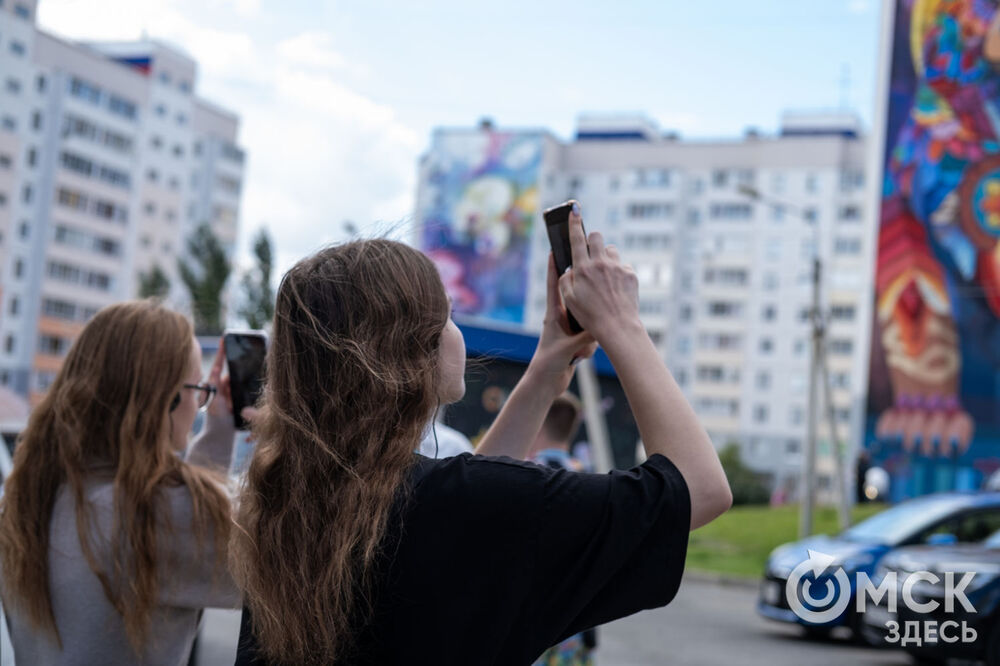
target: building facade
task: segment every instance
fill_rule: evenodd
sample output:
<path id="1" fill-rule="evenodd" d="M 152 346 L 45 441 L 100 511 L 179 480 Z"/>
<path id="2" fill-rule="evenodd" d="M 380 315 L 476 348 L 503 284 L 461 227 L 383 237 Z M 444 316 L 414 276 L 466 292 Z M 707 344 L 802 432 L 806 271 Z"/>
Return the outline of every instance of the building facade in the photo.
<path id="1" fill-rule="evenodd" d="M 549 247 L 540 211 L 571 197 L 581 201 L 587 231 L 599 230 L 635 268 L 640 282 L 640 313 L 650 335 L 718 447 L 737 443 L 747 464 L 770 475 L 774 486 L 797 487 L 806 439 L 808 386 L 811 351 L 812 259 L 818 255 L 823 267 L 821 306 L 828 316 L 827 352 L 839 437 L 855 451 L 861 424 L 867 368 L 874 218 L 866 203 L 866 142 L 854 117 L 834 114 L 787 114 L 777 135 L 767 136 L 753 132 L 733 140 L 687 141 L 661 131 L 641 116 L 581 116 L 574 139 L 564 143 L 545 131 L 503 132 L 490 127 L 438 130 L 421 166 L 417 218 L 425 230 L 419 244 L 434 257 L 439 256 L 438 236 L 425 229 L 449 226 L 462 232 L 446 234 L 449 243 L 475 255 L 464 266 L 484 261 L 474 248 L 487 244 L 468 236 L 487 216 L 458 206 L 448 218 L 448 189 L 472 193 L 502 212 L 491 214 L 498 220 L 512 219 L 501 204 L 496 180 L 511 170 L 489 146 L 513 143 L 512 135 L 535 136 L 537 191 L 523 274 L 525 301 L 521 323 L 527 330 L 539 330 L 544 313 L 546 265 Z M 818 474 L 819 496 L 829 495 L 835 480 L 830 436 L 820 411 Z M 486 155 L 463 182 L 448 171 L 456 163 L 455 150 Z M 492 181 L 490 196 L 483 195 L 483 174 Z M 469 287 L 453 276 L 449 289 Z M 511 195 L 512 202 L 523 198 L 523 186 Z M 458 271 L 446 261 L 446 277 Z M 458 194 L 453 199 L 466 203 L 471 197 Z M 524 164 L 527 149 L 521 149 L 518 158 Z M 464 256 L 456 249 L 447 257 Z"/>
<path id="2" fill-rule="evenodd" d="M 79 44 L 40 31 L 35 24 L 36 2 L 25 0 L 0 4 L 0 275 L 0 381 L 34 401 L 49 387 L 72 341 L 83 325 L 100 307 L 139 295 L 141 281 L 158 268 L 171 284 L 166 302 L 183 310 L 189 301 L 176 268 L 186 252 L 185 241 L 200 223 L 209 223 L 232 257 L 237 236 L 244 153 L 237 145 L 238 117 L 195 96 L 197 64 L 178 50 L 154 41 Z"/>

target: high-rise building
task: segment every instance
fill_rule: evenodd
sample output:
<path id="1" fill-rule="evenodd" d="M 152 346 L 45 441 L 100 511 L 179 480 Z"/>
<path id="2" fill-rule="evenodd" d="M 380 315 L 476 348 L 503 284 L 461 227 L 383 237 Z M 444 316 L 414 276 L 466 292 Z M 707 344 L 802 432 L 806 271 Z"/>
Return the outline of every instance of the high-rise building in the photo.
<path id="1" fill-rule="evenodd" d="M 747 464 L 770 474 L 774 485 L 797 484 L 805 442 L 811 340 L 812 260 L 817 254 L 823 261 L 822 306 L 830 315 L 827 339 L 833 398 L 840 437 L 856 446 L 864 410 L 870 311 L 874 217 L 865 200 L 866 142 L 854 117 L 842 114 L 786 114 L 777 136 L 751 132 L 738 139 L 688 141 L 660 131 L 646 118 L 626 116 L 583 116 L 573 140 L 564 143 L 543 130 L 504 132 L 490 126 L 438 130 L 421 165 L 417 207 L 422 229 L 419 245 L 440 263 L 459 312 L 520 322 L 528 330 L 539 330 L 544 312 L 548 241 L 539 211 L 571 197 L 581 201 L 587 231 L 599 230 L 636 269 L 640 283 L 640 314 L 650 334 L 717 446 L 737 443 Z M 505 271 L 495 285 L 523 300 L 523 310 L 489 301 L 481 267 Z M 819 428 L 819 495 L 834 484 L 830 439 L 825 424 Z"/>
<path id="2" fill-rule="evenodd" d="M 199 224 L 208 222 L 232 257 L 237 234 L 244 154 L 237 145 L 238 117 L 195 96 L 197 64 L 179 50 L 155 41 L 80 44 L 61 39 L 36 28 L 34 0 L 0 3 L 0 295 L 0 381 L 34 400 L 50 385 L 67 349 L 83 325 L 100 307 L 139 295 L 140 279 L 158 268 L 170 282 L 169 304 L 184 308 L 188 299 L 177 272 L 178 259 L 185 257 L 185 241 Z"/>

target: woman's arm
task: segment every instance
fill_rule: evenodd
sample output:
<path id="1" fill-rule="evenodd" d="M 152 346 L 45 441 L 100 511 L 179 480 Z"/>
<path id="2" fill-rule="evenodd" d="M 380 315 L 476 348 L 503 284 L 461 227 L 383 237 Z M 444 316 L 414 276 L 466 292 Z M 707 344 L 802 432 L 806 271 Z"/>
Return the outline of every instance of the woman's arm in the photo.
<path id="1" fill-rule="evenodd" d="M 532 444 L 554 399 L 567 389 L 572 378 L 577 360 L 592 356 L 596 349 L 596 340 L 588 333 L 570 334 L 565 308 L 561 304 L 554 260 L 550 253 L 547 280 L 547 302 L 546 313 L 538 345 L 527 369 L 477 448 L 476 454 L 495 456 L 502 455 L 517 459 L 527 459 Z"/>
<path id="2" fill-rule="evenodd" d="M 642 325 L 638 312 L 638 282 L 634 271 L 622 263 L 614 246 L 605 247 L 601 235 L 596 232 L 589 234 L 589 251 L 580 216 L 574 213 L 570 217 L 570 234 L 573 256 L 573 269 L 559 279 L 559 286 L 564 300 L 582 325 L 593 334 L 605 350 L 615 368 L 640 432 L 647 456 L 659 453 L 670 459 L 682 474 L 689 488 L 691 503 L 691 529 L 696 529 L 728 510 L 732 503 L 731 491 L 713 444 L 677 385 Z"/>

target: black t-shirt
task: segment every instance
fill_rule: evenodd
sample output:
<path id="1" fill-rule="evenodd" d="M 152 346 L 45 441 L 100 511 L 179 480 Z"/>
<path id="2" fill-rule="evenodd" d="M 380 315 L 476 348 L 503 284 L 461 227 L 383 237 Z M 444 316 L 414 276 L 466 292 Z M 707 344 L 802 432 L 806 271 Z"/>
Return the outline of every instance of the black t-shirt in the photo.
<path id="1" fill-rule="evenodd" d="M 690 527 L 690 496 L 685 480 L 671 461 L 658 453 L 631 470 L 597 474 L 570 472 L 506 458 L 465 454 L 440 461 L 421 457 L 414 470 L 411 498 L 399 522 L 390 523 L 384 566 L 372 619 L 358 635 L 357 650 L 344 664 L 358 665 L 432 663 L 439 665 L 528 665 L 547 648 L 583 630 L 644 610 L 666 605 L 675 597 L 683 571 Z M 236 666 L 261 665 L 245 609 Z"/>

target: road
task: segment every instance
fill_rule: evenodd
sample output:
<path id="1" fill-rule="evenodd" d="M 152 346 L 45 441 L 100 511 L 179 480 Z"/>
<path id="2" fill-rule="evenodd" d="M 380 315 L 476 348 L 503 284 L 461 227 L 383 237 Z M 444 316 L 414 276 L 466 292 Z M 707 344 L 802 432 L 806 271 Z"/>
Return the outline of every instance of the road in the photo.
<path id="1" fill-rule="evenodd" d="M 753 609 L 756 597 L 756 588 L 715 583 L 686 578 L 676 598 L 668 607 L 640 613 L 603 627 L 600 631 L 597 663 L 601 666 L 645 666 L 669 664 L 688 666 L 717 666 L 721 664 L 737 664 L 741 666 L 903 666 L 912 663 L 901 651 L 861 648 L 848 642 L 846 634 L 836 633 L 831 639 L 819 642 L 805 639 L 799 629 L 760 618 Z M 239 613 L 223 611 L 207 611 L 205 628 L 199 642 L 199 666 L 231 666 L 239 627 Z"/>

